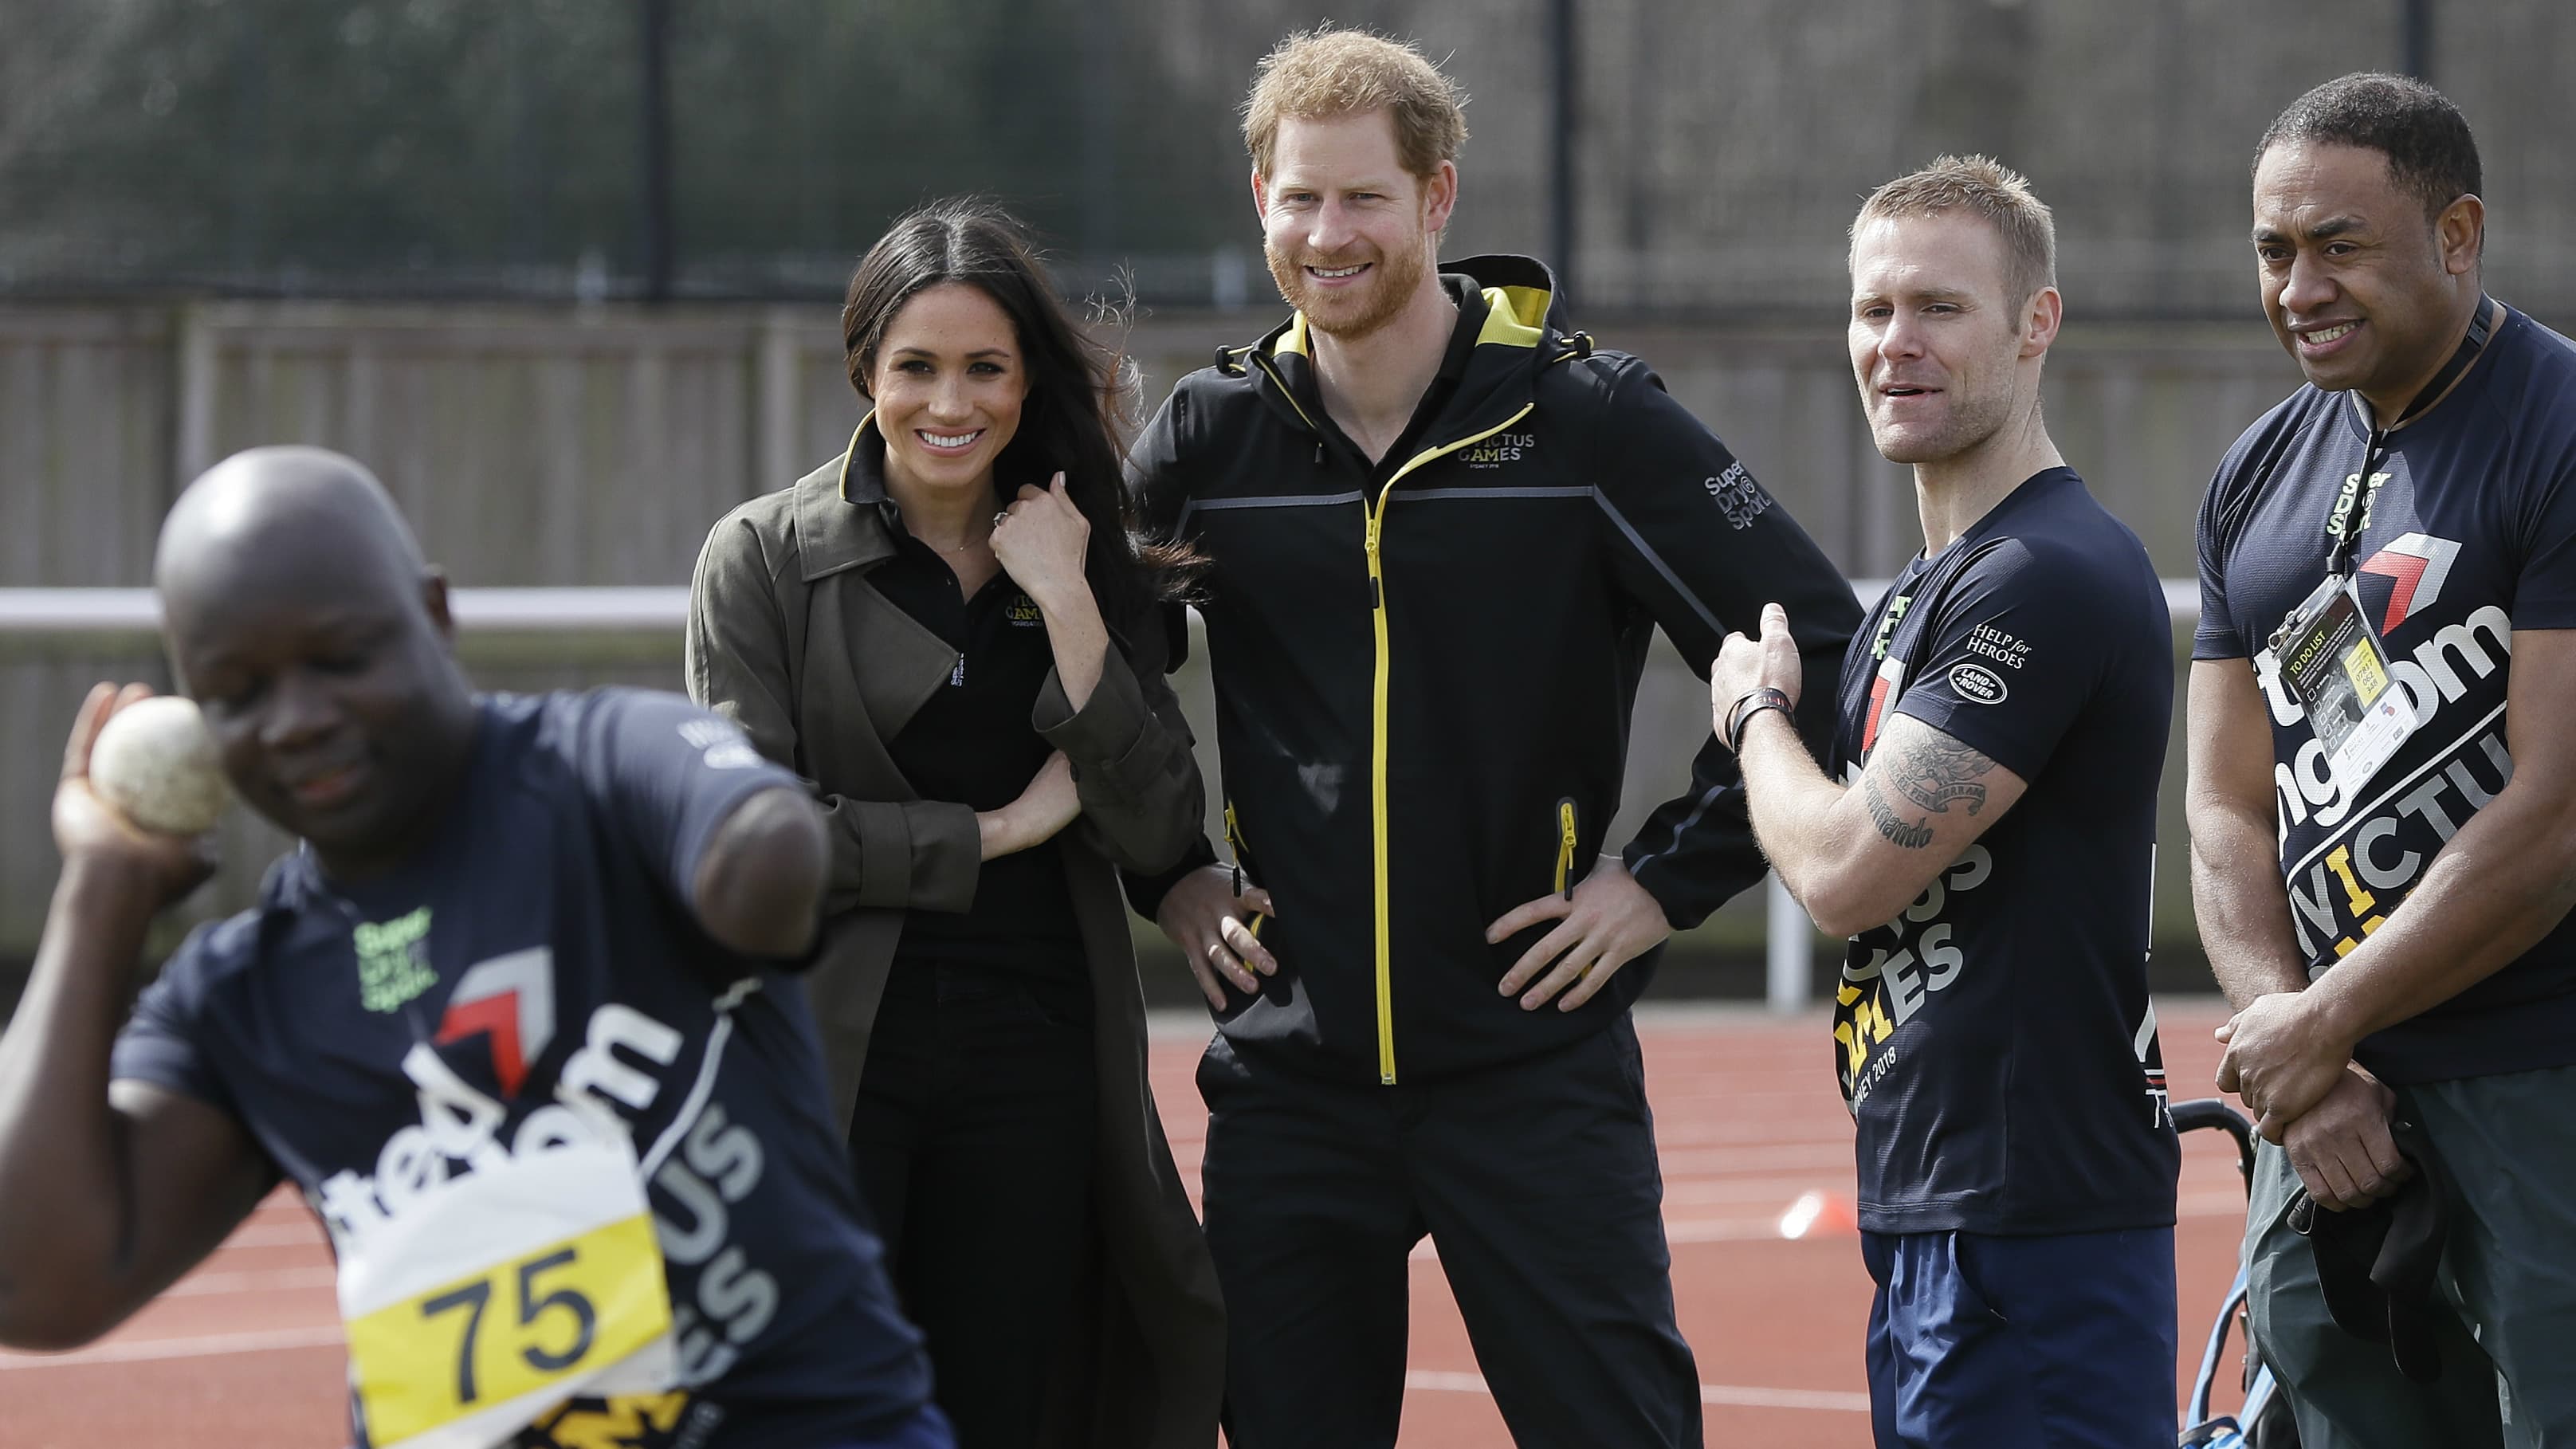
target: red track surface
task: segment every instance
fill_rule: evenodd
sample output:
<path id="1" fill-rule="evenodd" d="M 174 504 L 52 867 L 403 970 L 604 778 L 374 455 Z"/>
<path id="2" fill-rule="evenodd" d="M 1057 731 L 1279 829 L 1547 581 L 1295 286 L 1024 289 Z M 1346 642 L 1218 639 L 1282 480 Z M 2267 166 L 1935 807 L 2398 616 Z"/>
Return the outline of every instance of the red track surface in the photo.
<path id="1" fill-rule="evenodd" d="M 1832 1082 L 1830 1046 L 1822 1021 L 1688 1010 L 1650 1014 L 1640 1023 L 1662 1149 L 1681 1323 L 1698 1356 L 1710 1445 L 1826 1449 L 1869 1442 L 1860 1344 L 1870 1288 L 1850 1233 L 1782 1242 L 1775 1227 L 1784 1208 L 1809 1189 L 1849 1196 L 1853 1182 L 1849 1125 Z M 343 1366 L 324 1240 L 298 1199 L 277 1195 L 199 1270 L 105 1341 L 67 1356 L 0 1355 L 0 1443 L 11 1449 L 83 1449 L 111 1443 L 183 1443 L 199 1449 L 331 1449 L 344 1443 Z M 1510 1443 L 1481 1379 L 1437 1262 L 1427 1246 L 1416 1254 L 1414 1333 L 1402 1449 L 1485 1449 Z M 2192 1360 L 2233 1271 L 2243 1211 L 2231 1150 L 2206 1132 L 2187 1141 L 2179 1244 L 2184 1354 Z M 1177 1033 L 1154 1042 L 1155 1088 L 1193 1189 L 1204 1120 L 1190 1080 L 1198 1039 Z M 2224 1017 L 2213 1002 L 2166 1002 L 2163 1043 L 2178 1097 L 2205 1093 L 2217 1055 L 2209 1031 Z"/>

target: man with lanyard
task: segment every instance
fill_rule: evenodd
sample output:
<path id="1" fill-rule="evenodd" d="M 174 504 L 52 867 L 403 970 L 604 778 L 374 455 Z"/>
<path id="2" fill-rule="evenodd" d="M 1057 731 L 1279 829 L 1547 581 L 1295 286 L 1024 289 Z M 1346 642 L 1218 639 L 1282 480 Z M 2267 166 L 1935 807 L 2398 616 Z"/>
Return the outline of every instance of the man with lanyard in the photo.
<path id="1" fill-rule="evenodd" d="M 2173 699 L 2171 622 L 2153 566 L 2135 535 L 2098 505 L 2052 444 L 2041 415 L 2041 368 L 2060 325 L 2051 215 L 2017 175 L 1986 158 L 1944 158 L 1873 193 L 1852 226 L 1850 352 L 1865 412 L 1881 454 L 1912 466 L 1925 546 L 1874 609 L 1839 680 L 1838 782 L 1817 769 L 1788 723 L 1806 677 L 1779 605 L 1766 609 L 1759 640 L 1730 635 L 1711 679 L 1714 722 L 1741 759 L 1755 829 L 1782 879 L 1824 930 L 1851 938 L 1833 1025 L 1844 1093 L 1856 1120 L 1863 1252 L 1875 1283 L 1867 1356 L 1877 1445 L 2164 1448 L 2174 1441 L 2176 1144 L 2145 976 L 2157 792 Z"/>
<path id="2" fill-rule="evenodd" d="M 52 815 L 64 866 L 26 995 L 0 1046 L 0 1342 L 66 1348 L 105 1333 L 215 1248 L 282 1176 L 294 1182 L 331 1233 L 349 1345 L 353 1432 L 367 1446 L 947 1446 L 916 1333 L 897 1316 L 826 1105 L 818 1049 L 798 988 L 774 968 L 813 937 L 828 863 L 821 823 L 799 781 L 762 761 L 735 729 L 673 695 L 473 696 L 453 658 L 447 595 L 379 485 L 351 460 L 313 449 L 258 449 L 223 462 L 188 489 L 163 528 L 156 568 L 174 671 L 200 706 L 235 790 L 303 847 L 271 868 L 256 908 L 191 934 L 118 1034 L 125 989 L 151 917 L 207 874 L 197 843 L 141 830 L 89 788 L 90 747 L 110 715 L 147 691 L 98 686 L 75 725 Z"/>
<path id="3" fill-rule="evenodd" d="M 2555 1443 L 2576 1432 L 2576 1381 L 2561 1361 L 2576 1315 L 2576 923 L 2576 523 L 2576 346 L 2481 292 L 2481 167 L 2468 125 L 2448 99 L 2412 79 L 2356 74 L 2303 95 L 2263 135 L 2253 174 L 2253 235 L 2265 312 L 2308 383 L 2248 430 L 2218 468 L 2199 517 L 2202 605 L 2190 681 L 2190 816 L 2198 923 L 2218 980 L 2236 1006 L 2218 1079 L 2258 1114 L 2265 1139 L 2246 1246 L 2254 1337 L 2292 1393 L 2303 1444 L 2336 1447 Z M 2411 1175 L 2448 1220 L 2427 1312 L 2440 1374 L 2429 1386 L 2400 1377 L 2389 1348 L 2336 1328 L 2298 1224 L 2402 1191 Z M 2439 1175 L 2410 1165 L 2394 1138 L 2420 1130 Z"/>
<path id="4" fill-rule="evenodd" d="M 1150 526 L 1209 560 L 1203 599 L 1236 868 L 1199 866 L 1135 890 L 1198 970 L 1221 1027 L 1198 1074 L 1211 1114 L 1203 1180 L 1208 1231 L 1229 1313 L 1229 1431 L 1240 1448 L 1391 1446 L 1404 1396 L 1409 1251 L 1427 1234 L 1436 1242 L 1500 1411 L 1521 1445 L 1696 1445 L 1701 1439 L 1697 1369 L 1676 1325 L 1655 1148 L 1630 1010 L 1661 940 L 1762 876 L 1724 751 L 1703 751 L 1688 795 L 1662 805 L 1620 855 L 1602 854 L 1620 799 L 1629 709 L 1655 626 L 1703 668 L 1729 619 L 1748 624 L 1765 597 L 1795 601 L 1812 665 L 1833 668 L 1857 616 L 1847 585 L 1739 463 L 1634 358 L 1594 350 L 1562 323 L 1544 267 L 1514 256 L 1437 266 L 1465 131 L 1455 87 L 1411 48 L 1347 30 L 1291 38 L 1266 60 L 1246 113 L 1253 191 L 1273 275 L 1297 314 L 1268 337 L 1183 380 L 1137 446 L 1134 466 Z"/>

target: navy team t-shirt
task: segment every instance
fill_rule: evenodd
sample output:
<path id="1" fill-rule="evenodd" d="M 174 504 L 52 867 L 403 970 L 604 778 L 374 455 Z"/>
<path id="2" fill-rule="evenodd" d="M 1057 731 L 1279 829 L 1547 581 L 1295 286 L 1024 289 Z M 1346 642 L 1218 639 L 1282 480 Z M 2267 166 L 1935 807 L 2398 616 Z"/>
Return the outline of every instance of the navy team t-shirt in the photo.
<path id="1" fill-rule="evenodd" d="M 899 1315 L 830 1113 L 817 1038 L 796 982 L 722 950 L 697 929 L 681 902 L 712 831 L 751 792 L 799 782 L 759 758 L 736 729 L 672 694 L 605 691 L 482 699 L 467 777 L 434 842 L 397 872 L 353 886 L 328 881 L 308 850 L 278 860 L 254 909 L 194 932 L 143 997 L 114 1051 L 112 1073 L 199 1098 L 233 1115 L 305 1195 L 344 1257 L 427 1186 L 476 1170 L 478 1154 L 508 1150 L 533 1113 L 557 1111 L 558 1089 L 589 1094 L 629 1129 L 638 1161 L 652 1161 L 646 1193 L 665 1266 L 685 1400 L 584 1423 L 579 1402 L 557 1430 L 562 1442 L 840 1446 L 903 1422 L 927 1401 L 930 1378 L 918 1336 Z M 433 1100 L 403 1059 L 425 1043 L 491 1121 Z"/>
<path id="2" fill-rule="evenodd" d="M 2198 530 L 2202 601 L 2194 659 L 2253 659 L 2270 711 L 2280 863 L 2288 891 L 2293 934 L 2313 980 L 2398 909 L 2451 836 L 2501 789 L 2511 773 L 2505 715 L 2514 631 L 2576 628 L 2576 345 L 2512 309 L 2451 394 L 2388 437 L 2387 461 L 2356 550 L 2361 601 L 2420 724 L 2377 775 L 2350 793 L 2338 787 L 2307 722 L 2276 676 L 2267 640 L 2283 619 L 2325 576 L 2333 549 L 2325 524 L 2342 485 L 2362 466 L 2369 430 L 2353 397 L 2304 386 L 2247 431 L 2222 462 L 2202 506 Z M 2439 1005 L 2360 1042 L 2356 1057 L 2382 1080 L 2407 1084 L 2576 1064 L 2576 917 L 2567 918 L 2512 963 Z"/>
<path id="3" fill-rule="evenodd" d="M 2098 506 L 2071 469 L 2036 473 L 1946 549 L 1910 564 L 1872 611 L 1844 665 L 1835 759 L 1855 782 L 1892 711 L 1910 715 L 1989 757 L 2028 782 L 2023 797 L 1896 919 L 1852 938 L 1836 997 L 1836 1062 L 1857 1130 L 1860 1226 L 1874 1232 L 2068 1233 L 2172 1225 L 2179 1160 L 2146 978 L 2157 791 L 2171 713 L 2173 669 L 2169 614 L 2153 567 L 2134 534 Z"/>

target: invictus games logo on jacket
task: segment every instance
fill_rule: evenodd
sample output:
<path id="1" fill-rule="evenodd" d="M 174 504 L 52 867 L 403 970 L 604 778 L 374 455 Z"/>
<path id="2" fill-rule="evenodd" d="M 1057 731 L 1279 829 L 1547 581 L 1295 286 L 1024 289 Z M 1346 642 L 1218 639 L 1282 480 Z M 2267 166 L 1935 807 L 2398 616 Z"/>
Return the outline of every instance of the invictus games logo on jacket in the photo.
<path id="1" fill-rule="evenodd" d="M 368 1012 L 393 1013 L 434 985 L 438 977 L 428 963 L 427 940 L 432 916 L 427 906 L 383 923 L 359 923 L 352 929 L 362 1005 Z"/>
<path id="2" fill-rule="evenodd" d="M 1535 449 L 1538 439 L 1536 434 L 1504 432 L 1491 435 L 1458 454 L 1460 460 L 1468 467 L 1490 469 L 1521 460 L 1525 453 Z"/>
<path id="3" fill-rule="evenodd" d="M 1721 513 L 1732 528 L 1739 530 L 1749 528 L 1758 517 L 1772 506 L 1773 500 L 1751 476 L 1741 463 L 1733 463 L 1721 474 L 1705 479 L 1703 485 L 1718 505 Z"/>

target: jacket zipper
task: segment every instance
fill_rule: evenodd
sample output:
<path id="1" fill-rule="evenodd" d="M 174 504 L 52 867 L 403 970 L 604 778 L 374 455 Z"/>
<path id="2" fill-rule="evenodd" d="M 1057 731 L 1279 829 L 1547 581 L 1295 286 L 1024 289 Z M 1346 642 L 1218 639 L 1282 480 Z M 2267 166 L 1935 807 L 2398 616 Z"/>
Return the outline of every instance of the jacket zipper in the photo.
<path id="1" fill-rule="evenodd" d="M 1390 866 L 1388 791 L 1390 644 L 1380 552 L 1385 511 L 1394 485 L 1412 471 L 1511 427 L 1535 408 L 1532 402 L 1491 428 L 1415 455 L 1391 475 L 1372 503 L 1363 496 L 1366 513 L 1365 545 L 1370 583 L 1375 655 L 1372 713 L 1372 760 L 1371 787 L 1374 883 L 1375 990 L 1381 1084 L 1393 1085 L 1398 1081 L 1392 1020 Z"/>
<path id="2" fill-rule="evenodd" d="M 1559 848 L 1555 872 L 1555 887 L 1563 899 L 1571 900 L 1571 872 L 1575 857 L 1578 836 L 1576 807 L 1572 797 L 1565 797 L 1557 803 L 1557 821 L 1559 833 Z"/>

